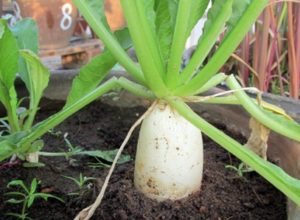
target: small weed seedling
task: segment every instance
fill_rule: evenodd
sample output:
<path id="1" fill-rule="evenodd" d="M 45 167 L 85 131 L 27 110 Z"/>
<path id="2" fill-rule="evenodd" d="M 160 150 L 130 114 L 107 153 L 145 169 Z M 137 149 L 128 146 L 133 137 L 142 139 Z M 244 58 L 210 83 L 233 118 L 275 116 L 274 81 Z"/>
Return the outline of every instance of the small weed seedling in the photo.
<path id="1" fill-rule="evenodd" d="M 83 176 L 83 175 L 81 172 L 78 179 L 68 176 L 62 176 L 64 177 L 71 180 L 78 186 L 78 190 L 77 192 L 69 193 L 69 195 L 80 195 L 81 192 L 85 191 L 85 190 L 90 188 L 90 185 L 91 181 L 96 179 L 97 178 Z"/>
<path id="2" fill-rule="evenodd" d="M 49 197 L 50 198 L 51 198 L 64 202 L 62 199 L 56 196 L 52 195 L 48 193 L 41 193 L 37 192 L 37 186 L 41 183 L 35 178 L 34 178 L 31 183 L 30 188 L 27 187 L 22 180 L 14 180 L 8 183 L 7 187 L 10 188 L 14 186 L 15 187 L 19 187 L 24 192 L 15 191 L 9 192 L 5 194 L 11 197 L 10 199 L 6 201 L 7 203 L 16 204 L 22 204 L 22 209 L 20 213 L 8 213 L 5 215 L 13 216 L 19 219 L 25 220 L 27 219 L 31 219 L 28 215 L 28 209 L 33 205 L 36 200 L 36 199 L 41 198 L 47 201 Z"/>
<path id="3" fill-rule="evenodd" d="M 80 146 L 76 146 L 73 144 L 71 142 L 68 138 L 68 133 L 64 133 L 64 140 L 68 149 L 68 151 L 62 152 L 39 152 L 40 157 L 41 156 L 56 157 L 65 157 L 66 159 L 70 159 L 71 157 L 80 156 L 78 155 L 84 156 L 88 156 L 93 157 L 99 162 L 93 163 L 91 163 L 92 167 L 100 167 L 100 164 L 103 168 L 104 166 L 109 167 L 110 165 L 108 164 L 112 163 L 114 158 L 117 153 L 117 150 L 93 150 L 89 151 L 85 150 Z M 122 155 L 118 161 L 119 165 L 120 164 L 127 162 L 131 160 L 131 157 L 128 155 Z"/>
<path id="4" fill-rule="evenodd" d="M 243 163 L 240 163 L 238 166 L 228 165 L 225 166 L 226 169 L 230 169 L 236 171 L 238 175 L 238 176 L 243 177 L 244 177 L 245 172 L 246 173 L 253 172 L 253 169 L 252 169 Z"/>

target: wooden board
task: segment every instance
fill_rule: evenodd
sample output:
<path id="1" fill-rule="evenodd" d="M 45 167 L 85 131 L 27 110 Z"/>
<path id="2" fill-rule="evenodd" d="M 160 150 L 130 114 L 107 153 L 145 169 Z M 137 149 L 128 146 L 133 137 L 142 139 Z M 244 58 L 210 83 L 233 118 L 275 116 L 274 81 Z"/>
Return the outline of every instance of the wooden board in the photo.
<path id="1" fill-rule="evenodd" d="M 64 68 L 71 69 L 79 68 L 81 66 L 85 64 L 93 57 L 98 54 L 102 52 L 102 45 L 99 39 L 90 39 L 88 40 L 83 40 L 72 42 L 68 47 L 56 49 L 44 50 L 40 50 L 39 54 L 45 66 L 52 70 L 60 69 Z"/>

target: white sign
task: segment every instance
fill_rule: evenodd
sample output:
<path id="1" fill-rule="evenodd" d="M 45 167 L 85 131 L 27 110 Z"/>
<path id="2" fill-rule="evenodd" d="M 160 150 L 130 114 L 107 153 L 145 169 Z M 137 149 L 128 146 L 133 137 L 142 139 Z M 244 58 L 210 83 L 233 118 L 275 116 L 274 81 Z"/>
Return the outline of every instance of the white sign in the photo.
<path id="1" fill-rule="evenodd" d="M 63 5 L 61 9 L 63 16 L 63 17 L 60 24 L 61 29 L 65 31 L 71 28 L 72 24 L 72 16 L 71 18 L 72 11 L 73 9 L 71 4 L 69 3 L 67 3 Z"/>

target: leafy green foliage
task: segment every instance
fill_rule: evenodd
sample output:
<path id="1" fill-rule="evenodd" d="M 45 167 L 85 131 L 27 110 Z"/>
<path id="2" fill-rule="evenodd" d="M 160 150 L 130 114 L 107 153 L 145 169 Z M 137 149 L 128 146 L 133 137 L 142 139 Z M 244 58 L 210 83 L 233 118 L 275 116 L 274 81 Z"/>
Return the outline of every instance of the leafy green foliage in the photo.
<path id="1" fill-rule="evenodd" d="M 4 30 L 4 32 L 1 39 L 0 40 L 0 52 L 1 50 L 0 57 L 0 78 L 1 82 L 5 88 L 9 91 L 13 86 L 13 85 L 17 71 L 17 65 L 19 56 L 18 53 L 18 49 L 17 42 L 13 35 L 9 29 L 5 20 L 0 20 L 0 23 Z"/>
<path id="2" fill-rule="evenodd" d="M 38 40 L 38 27 L 35 21 L 31 19 L 26 18 L 17 22 L 11 29 L 11 30 L 13 34 L 16 38 L 18 43 L 18 48 L 21 49 L 26 49 L 30 50 L 36 54 L 37 54 L 39 49 Z"/>
<path id="3" fill-rule="evenodd" d="M 81 68 L 79 75 L 73 80 L 72 86 L 66 102 L 65 108 L 69 106 L 78 100 L 78 98 L 83 96 L 94 90 L 105 77 L 108 74 L 110 69 L 116 64 L 116 62 L 114 58 L 111 54 L 110 52 L 104 52 L 104 53 L 93 58 L 89 63 L 89 64 Z"/>
<path id="4" fill-rule="evenodd" d="M 155 7 L 156 14 L 156 18 L 155 23 L 156 27 L 156 31 L 158 38 L 160 50 L 162 54 L 165 65 L 166 64 L 170 55 L 170 50 L 172 43 L 174 31 L 176 20 L 176 13 L 178 6 L 178 0 L 168 0 L 164 1 L 156 1 L 156 9 Z"/>
<path id="5" fill-rule="evenodd" d="M 200 67 L 212 48 L 215 44 L 220 34 L 224 31 L 226 22 L 230 17 L 232 13 L 232 6 L 233 0 L 226 0 L 224 3 L 224 0 L 216 0 L 208 12 L 207 20 L 204 26 L 202 35 L 199 40 L 196 50 L 192 58 L 183 72 L 181 81 L 184 82 L 190 79 L 198 68 Z"/>
<path id="6" fill-rule="evenodd" d="M 0 40 L 0 99 L 1 103 L 5 106 L 7 112 L 11 130 L 15 131 L 19 130 L 17 122 L 17 118 L 15 114 L 17 108 L 16 93 L 14 87 L 14 83 L 16 75 L 19 56 L 18 53 L 18 49 L 17 42 L 12 33 L 11 33 L 5 20 L 0 20 L 0 25 L 2 26 L 2 30 L 3 34 Z"/>
<path id="7" fill-rule="evenodd" d="M 107 75 L 112 68 L 117 62 L 113 56 L 110 51 L 106 51 L 101 54 L 95 57 L 86 65 L 81 68 L 79 74 L 73 81 L 71 89 L 68 96 L 67 101 L 64 108 L 66 108 L 77 101 L 79 98 L 84 96 L 95 89 L 102 81 Z M 128 29 L 124 29 L 115 33 L 116 38 L 120 43 L 125 50 L 131 47 L 131 42 L 129 34 Z"/>
<path id="8" fill-rule="evenodd" d="M 207 8 L 210 1 L 211 0 L 193 0 L 193 2 L 191 6 L 192 7 L 190 16 L 189 20 L 190 20 L 187 33 L 187 36 L 189 36 L 192 30 L 199 20 L 204 14 L 204 13 Z"/>
<path id="9" fill-rule="evenodd" d="M 216 51 L 206 65 L 199 71 L 195 77 L 184 82 L 182 86 L 176 88 L 174 93 L 177 95 L 184 96 L 192 95 L 202 86 L 215 74 L 216 74 L 223 65 L 231 55 L 232 53 L 239 44 L 254 22 L 268 2 L 267 0 L 252 0 L 246 9 L 245 9 L 243 14 L 236 23 L 234 27 L 228 32 Z M 191 71 L 195 71 L 191 67 Z"/>
<path id="10" fill-rule="evenodd" d="M 249 5 L 250 5 L 251 1 L 252 0 L 244 0 L 242 1 L 238 0 L 234 0 L 233 3 L 232 9 L 232 13 L 230 18 L 227 23 L 227 32 L 230 32 L 231 30 L 237 23 L 246 10 Z"/>
<path id="11" fill-rule="evenodd" d="M 38 106 L 39 103 L 45 88 L 47 87 L 49 80 L 50 75 L 50 71 L 43 65 L 37 55 L 36 55 L 32 52 L 29 50 L 21 50 L 20 53 L 26 64 L 27 69 L 29 74 L 25 82 L 30 93 L 30 107 L 31 111 L 35 111 Z"/>
<path id="12" fill-rule="evenodd" d="M 292 139 L 296 141 L 300 142 L 300 138 L 299 135 L 300 131 L 300 127 L 298 123 L 291 119 L 287 119 L 285 115 L 275 114 L 274 112 L 260 106 L 253 102 L 244 91 L 241 90 L 241 87 L 237 81 L 233 76 L 229 76 L 226 81 L 227 84 L 230 89 L 236 90 L 235 95 L 239 102 L 245 109 L 248 112 L 258 121 L 265 126 L 276 132 Z"/>
<path id="13" fill-rule="evenodd" d="M 50 198 L 55 199 L 61 202 L 65 202 L 62 199 L 56 196 L 52 195 L 48 193 L 39 193 L 37 188 L 40 183 L 36 178 L 34 178 L 31 183 L 30 187 L 27 187 L 23 181 L 21 180 L 13 180 L 8 183 L 7 188 L 15 187 L 19 187 L 20 191 L 14 191 L 6 193 L 7 196 L 12 197 L 5 202 L 15 205 L 20 204 L 22 204 L 22 208 L 20 212 L 21 213 L 6 213 L 6 215 L 8 215 L 16 217 L 23 220 L 30 219 L 28 216 L 28 210 L 34 203 L 37 199 L 43 199 L 46 201 Z"/>
<path id="14" fill-rule="evenodd" d="M 7 157 L 10 153 L 21 153 L 20 149 L 14 145 L 17 141 L 9 141 L 10 137 L 18 136 L 18 132 L 28 130 L 30 129 L 34 120 L 38 107 L 41 98 L 44 90 L 48 84 L 50 73 L 43 65 L 35 53 L 37 53 L 38 49 L 37 27 L 33 20 L 27 19 L 17 23 L 14 27 L 12 32 L 8 26 L 5 20 L 0 20 L 0 25 L 3 31 L 0 41 L 0 99 L 6 110 L 8 123 L 4 120 L 2 120 L 2 124 L 4 123 L 7 128 L 8 132 L 12 136 L 4 136 L 2 141 L 3 145 L 0 149 L 0 159 Z M 26 85 L 27 88 L 30 95 L 30 105 L 28 110 L 23 107 L 19 107 L 20 100 L 18 100 L 14 85 L 18 70 L 22 79 Z M 30 152 L 34 149 L 38 149 L 34 143 L 30 148 L 31 143 L 24 147 Z M 27 48 L 31 49 L 35 52 L 25 49 Z"/>
<path id="15" fill-rule="evenodd" d="M 31 19 L 24 19 L 22 20 L 17 22 L 11 29 L 12 32 L 17 40 L 19 49 L 26 49 L 31 51 L 36 54 L 38 54 L 38 29 L 37 25 L 35 21 Z M 30 77 L 24 58 L 20 57 L 19 60 L 18 72 L 27 87 L 28 91 L 30 91 Z"/>
<path id="16" fill-rule="evenodd" d="M 10 156 L 11 156 L 14 154 L 22 153 L 28 149 L 28 146 L 24 146 L 23 150 L 18 147 L 18 142 L 24 138 L 27 134 L 27 132 L 23 131 L 21 132 L 15 132 L 12 134 L 11 134 L 4 136 L 0 136 L 0 161 L 2 161 Z"/>
<path id="17" fill-rule="evenodd" d="M 199 41 L 200 41 L 201 44 L 201 40 L 207 35 L 207 32 L 213 31 L 217 31 L 217 36 L 224 31 L 225 25 L 228 19 L 231 17 L 232 13 L 232 8 L 233 0 L 225 0 L 225 2 L 221 0 L 215 0 L 212 6 L 208 12 L 207 19 L 204 26 L 203 30 L 203 34 Z M 215 39 L 216 37 L 212 38 Z"/>
<path id="18" fill-rule="evenodd" d="M 109 26 L 106 19 L 104 10 L 105 4 L 105 0 L 83 0 L 87 8 L 91 9 L 92 14 L 93 12 L 93 17 L 97 20 L 102 22 L 107 30 L 110 30 Z"/>
<path id="19" fill-rule="evenodd" d="M 155 7 L 155 0 L 141 0 L 143 3 L 144 7 L 142 9 L 144 10 L 140 12 L 146 14 L 147 19 L 149 23 L 150 29 L 151 27 L 152 34 L 154 34 L 156 29 L 156 25 L 155 22 L 156 18 Z"/>

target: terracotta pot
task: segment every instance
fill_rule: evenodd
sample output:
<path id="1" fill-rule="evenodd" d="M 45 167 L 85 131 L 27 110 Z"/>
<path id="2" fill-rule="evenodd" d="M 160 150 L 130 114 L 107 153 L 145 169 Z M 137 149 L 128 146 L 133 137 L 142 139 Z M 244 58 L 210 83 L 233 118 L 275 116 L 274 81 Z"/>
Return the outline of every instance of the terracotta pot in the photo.
<path id="1" fill-rule="evenodd" d="M 74 31 L 75 25 L 76 25 L 78 12 L 76 8 L 72 3 L 72 0 L 51 0 L 51 4 L 48 0 L 16 0 L 14 7 L 16 12 L 17 17 L 19 16 L 23 18 L 30 17 L 36 20 L 38 24 L 39 28 L 39 34 L 40 38 L 39 41 L 41 49 L 53 49 L 60 48 L 68 46 L 71 37 Z"/>

